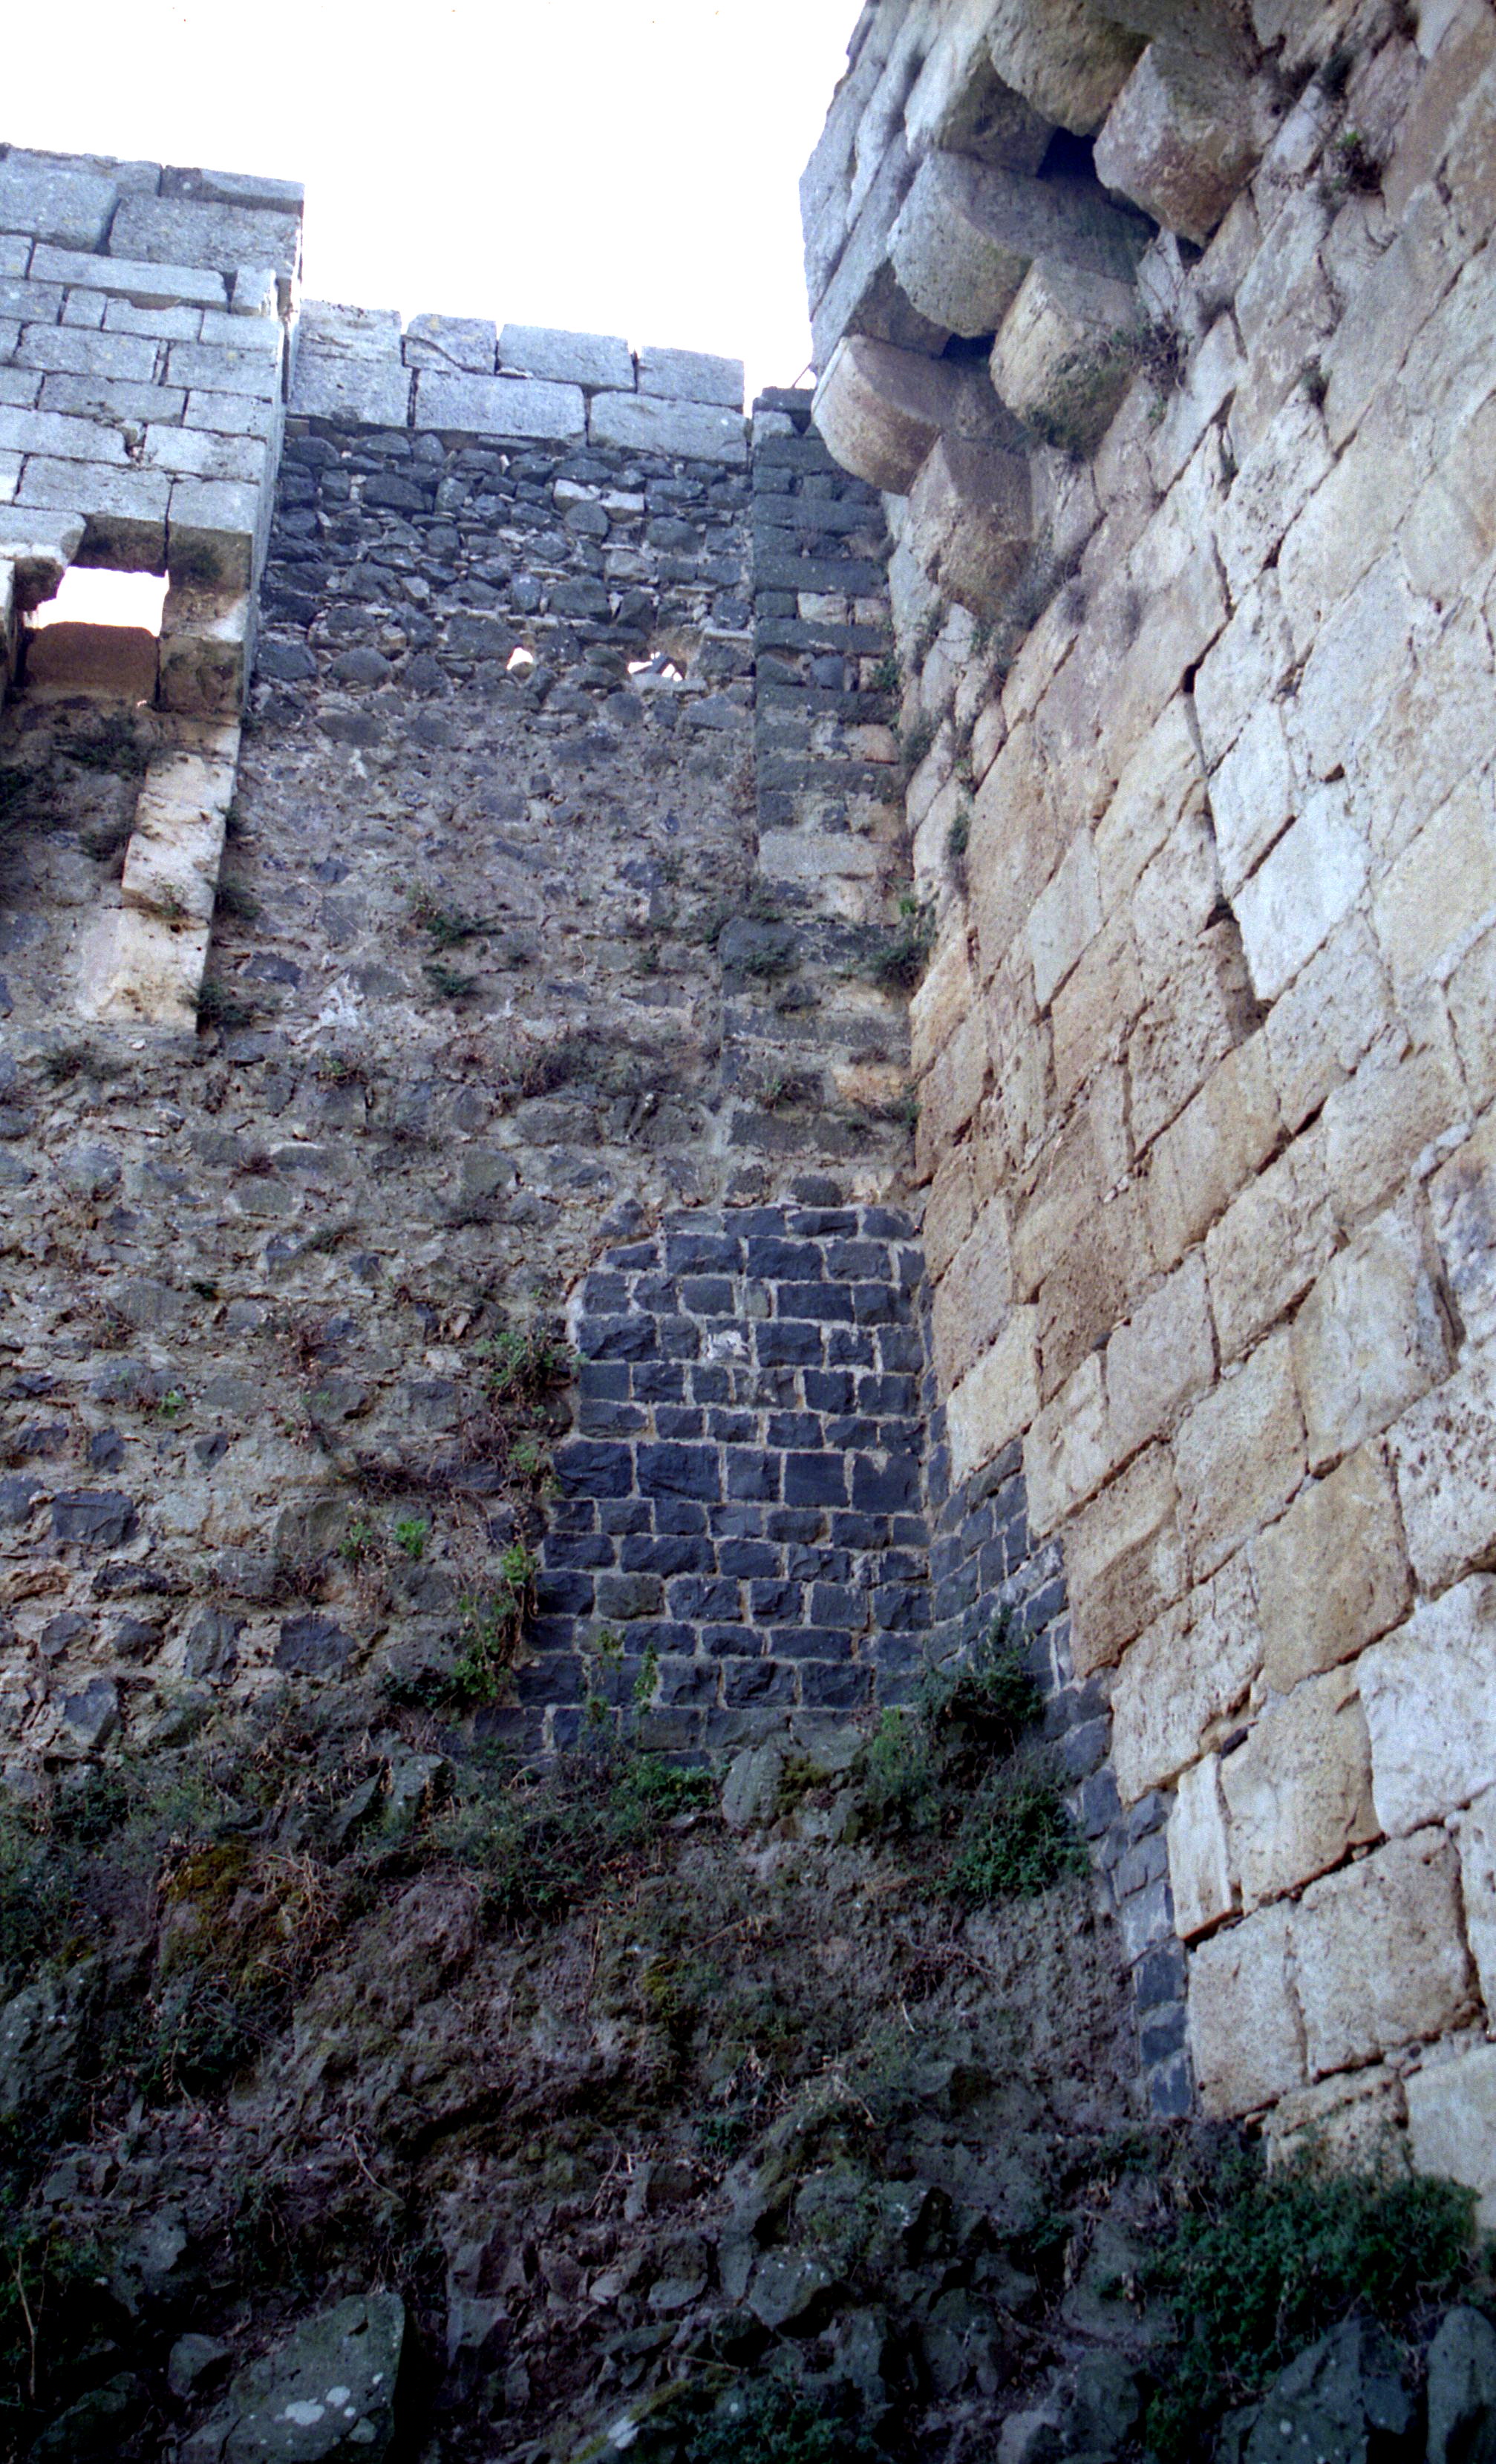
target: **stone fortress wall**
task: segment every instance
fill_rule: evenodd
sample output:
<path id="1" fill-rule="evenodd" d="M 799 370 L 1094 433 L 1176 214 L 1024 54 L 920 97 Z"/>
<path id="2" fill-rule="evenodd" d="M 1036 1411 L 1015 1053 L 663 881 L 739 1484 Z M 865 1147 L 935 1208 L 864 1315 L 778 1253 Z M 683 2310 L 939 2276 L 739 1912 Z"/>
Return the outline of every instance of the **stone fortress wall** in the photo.
<path id="1" fill-rule="evenodd" d="M 821 429 L 843 465 L 887 492 L 915 877 L 938 932 L 913 1010 L 924 1243 L 957 1563 L 965 1512 L 1021 1459 L 1031 1528 L 1064 1557 L 1071 1670 L 1111 1725 L 1102 1771 L 1138 1835 L 1114 1878 L 1163 2109 L 1189 2091 L 1183 2033 L 1204 2109 L 1353 2145 L 1406 2123 L 1415 2161 L 1496 2192 L 1496 1685 L 1492 1125 L 1496 921 L 1491 642 L 1496 21 L 1481 0 L 1253 0 L 1255 4 L 881 0 L 865 11 L 803 192 Z"/>
<path id="2" fill-rule="evenodd" d="M 0 153 L 0 579 L 11 700 L 0 722 L 1 1719 L 7 1778 L 178 1732 L 210 1701 L 377 1669 L 414 1686 L 448 1667 L 516 1529 L 475 1348 L 505 1322 L 564 1302 L 581 1363 L 527 1655 L 483 1727 L 524 1748 L 570 1743 L 601 1683 L 667 1751 L 725 1748 L 901 1699 L 926 1653 L 968 1646 L 1005 1607 L 1026 1639 L 1134 1983 L 1145 2094 L 1155 2112 L 1265 2113 L 1275 2136 L 1406 2126 L 1414 2159 L 1496 2190 L 1491 1713 L 1489 1308 L 1490 575 L 1487 10 L 1420 7 L 886 0 L 865 10 L 803 192 L 819 387 L 742 405 L 732 363 L 617 341 L 303 302 L 297 191 L 205 171 Z M 72 561 L 166 574 L 161 639 L 24 627 Z M 401 1514 L 429 1527 L 414 1557 L 377 1538 Z"/>

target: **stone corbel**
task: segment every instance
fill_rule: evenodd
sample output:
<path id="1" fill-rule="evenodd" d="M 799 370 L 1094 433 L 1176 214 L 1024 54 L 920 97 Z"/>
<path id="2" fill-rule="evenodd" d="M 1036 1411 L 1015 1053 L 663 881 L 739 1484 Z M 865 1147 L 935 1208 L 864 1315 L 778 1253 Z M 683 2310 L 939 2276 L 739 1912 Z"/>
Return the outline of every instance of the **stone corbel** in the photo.
<path id="1" fill-rule="evenodd" d="M 861 336 L 847 336 L 836 346 L 816 389 L 813 417 L 819 432 L 839 466 L 886 493 L 904 495 L 941 434 L 975 442 L 1013 441 L 1016 433 L 980 367 L 930 358 Z"/>
<path id="2" fill-rule="evenodd" d="M 1027 455 L 1005 446 L 942 436 L 933 448 L 911 489 L 902 542 L 940 591 L 979 619 L 992 621 L 1001 614 L 1031 558 L 1034 539 L 1033 493 Z"/>
<path id="3" fill-rule="evenodd" d="M 1232 58 L 1162 40 L 1150 44 L 1116 99 L 1095 143 L 1097 176 L 1111 189 L 1130 199 L 1177 236 L 1203 246 L 1254 170 L 1271 128 L 1268 98 Z"/>

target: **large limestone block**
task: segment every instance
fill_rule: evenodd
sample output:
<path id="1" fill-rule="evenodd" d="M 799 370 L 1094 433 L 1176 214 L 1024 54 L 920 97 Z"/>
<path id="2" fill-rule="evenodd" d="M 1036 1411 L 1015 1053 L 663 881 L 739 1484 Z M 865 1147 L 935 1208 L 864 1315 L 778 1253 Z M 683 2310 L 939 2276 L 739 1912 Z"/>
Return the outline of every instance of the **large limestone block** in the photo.
<path id="1" fill-rule="evenodd" d="M 488 376 L 495 373 L 498 336 L 493 320 L 451 317 L 432 312 L 421 312 L 411 318 L 403 337 L 403 356 L 407 365 Z"/>
<path id="2" fill-rule="evenodd" d="M 1466 2016 L 1473 2007 L 1473 1978 L 1462 1928 L 1457 1855 L 1441 1828 L 1395 1839 L 1363 1859 L 1309 1884 L 1292 1918 L 1292 1938 L 1309 2072 L 1315 2078 L 1372 2060 L 1409 2042 L 1437 2037 Z"/>
<path id="3" fill-rule="evenodd" d="M 942 436 L 935 443 L 911 490 L 903 542 L 945 596 L 980 617 L 995 618 L 1003 610 L 1032 553 L 1034 524 L 1029 468 L 1026 457 L 999 446 Z"/>
<path id="4" fill-rule="evenodd" d="M 721 407 L 741 413 L 744 400 L 744 369 L 742 361 L 696 351 L 648 345 L 639 350 L 637 364 L 637 384 L 640 394 Z"/>
<path id="5" fill-rule="evenodd" d="M 951 0 L 904 107 L 905 133 L 911 153 L 917 161 L 933 150 L 943 149 L 1026 173 L 1037 172 L 1052 135 L 1052 124 L 998 75 L 988 46 L 992 0 Z"/>
<path id="6" fill-rule="evenodd" d="M 1168 1449 L 1155 1444 L 1134 1459 L 1075 1519 L 1066 1538 L 1066 1568 L 1070 1609 L 1072 1660 L 1078 1678 L 1116 1662 L 1124 1649 L 1179 1597 L 1187 1585 L 1187 1569 L 1177 1519 L 1177 1492 Z"/>
<path id="7" fill-rule="evenodd" d="M 1199 1089 L 1220 1061 L 1256 1027 L 1257 1014 L 1240 935 L 1232 920 L 1223 918 L 1182 953 L 1169 979 L 1142 1014 L 1129 1042 L 1128 1058 L 1133 1136 L 1139 1151 L 1175 1119 Z"/>
<path id="8" fill-rule="evenodd" d="M 162 708 L 200 717 L 232 718 L 242 710 L 252 673 L 255 627 L 255 602 L 251 592 L 226 593 L 221 587 L 174 586 L 168 591 L 159 646 L 157 698 Z"/>
<path id="9" fill-rule="evenodd" d="M 990 1199 L 936 1287 L 932 1310 L 933 1346 L 941 1391 L 948 1394 L 996 1336 L 1006 1316 L 1012 1301 L 1011 1253 L 1005 1199 L 1000 1195 Z"/>
<path id="10" fill-rule="evenodd" d="M 619 392 L 595 394 L 589 399 L 588 427 L 592 442 L 620 446 L 653 454 L 745 467 L 749 456 L 742 412 L 686 401 Z M 560 393 L 563 388 L 546 386 L 545 391 Z"/>
<path id="11" fill-rule="evenodd" d="M 1436 1600 L 1419 1603 L 1407 1622 L 1364 1652 L 1356 1666 L 1372 1738 L 1376 1809 L 1384 1830 L 1399 1834 L 1446 1815 L 1496 1783 L 1496 1578 L 1480 1574 L 1460 1583 Z"/>
<path id="12" fill-rule="evenodd" d="M 1100 126 L 1138 57 L 1143 40 L 1085 0 L 997 0 L 990 13 L 988 47 L 998 73 L 1042 115 L 1079 135 L 1092 135 Z"/>
<path id="13" fill-rule="evenodd" d="M 1243 2116 L 1304 2085 L 1307 2078 L 1303 2027 L 1293 1988 L 1287 1909 L 1267 1906 L 1198 1947 L 1190 1956 L 1188 1992 L 1189 2036 L 1202 2108 L 1216 2118 Z"/>
<path id="14" fill-rule="evenodd" d="M 1013 1309 L 998 1337 L 950 1395 L 947 1415 L 953 1483 L 958 1485 L 1030 1427 L 1039 1410 L 1038 1310 L 1032 1306 Z"/>
<path id="15" fill-rule="evenodd" d="M 423 370 L 415 379 L 414 426 L 450 433 L 566 440 L 585 433 L 585 401 L 579 387 L 509 377 L 480 378 Z"/>
<path id="16" fill-rule="evenodd" d="M 1496 1541 L 1496 1356 L 1480 1353 L 1416 1404 L 1391 1428 L 1388 1439 L 1413 1568 L 1421 1589 L 1440 1592 L 1474 1566 L 1490 1562 Z"/>
<path id="17" fill-rule="evenodd" d="M 1229 63 L 1166 41 L 1151 43 L 1119 95 L 1096 142 L 1095 165 L 1099 179 L 1180 236 L 1203 245 L 1250 174 L 1258 153 L 1250 91 L 1242 76 Z"/>
<path id="18" fill-rule="evenodd" d="M 165 517 L 171 483 L 165 474 L 137 467 L 121 470 L 105 465 L 34 456 L 27 460 L 16 496 L 17 508 L 35 507 L 83 516 L 85 531 L 84 553 L 91 560 L 128 570 L 160 571 L 165 554 Z"/>
<path id="19" fill-rule="evenodd" d="M 1160 1265 L 1169 1265 L 1206 1231 L 1258 1170 L 1279 1136 L 1279 1114 L 1268 1067 L 1265 1039 L 1260 1033 L 1226 1055 L 1190 1104 L 1158 1138 L 1150 1158 L 1146 1196 L 1152 1240 Z"/>
<path id="20" fill-rule="evenodd" d="M 156 756 L 148 769 L 139 801 L 121 876 L 121 893 L 125 906 L 176 920 L 210 922 L 225 838 L 226 815 L 235 788 L 237 731 L 233 730 L 224 755 L 217 759 L 187 750 Z"/>
<path id="21" fill-rule="evenodd" d="M 1460 1847 L 1462 1886 L 1466 1934 L 1476 1965 L 1487 2014 L 1496 2013 L 1496 1787 L 1481 1795 L 1458 1818 L 1453 1827 Z"/>
<path id="22" fill-rule="evenodd" d="M 288 281 L 296 276 L 300 262 L 301 226 L 299 214 L 187 199 L 129 196 L 122 199 L 110 230 L 110 253 L 127 259 L 209 268 L 228 276 L 245 265 L 268 265 Z"/>
<path id="23" fill-rule="evenodd" d="M 1048 1008 L 1060 985 L 1068 977 L 1103 923 L 1095 846 L 1089 831 L 1081 830 L 1077 834 L 1054 876 L 1035 905 L 1027 924 L 1026 938 L 1034 978 L 1035 996 L 1041 1008 Z"/>
<path id="24" fill-rule="evenodd" d="M 209 310 L 224 310 L 227 300 L 227 284 L 223 275 L 192 267 L 136 262 L 44 245 L 34 252 L 31 267 L 32 281 L 84 288 L 144 310 L 165 309 L 183 304 Z"/>
<path id="25" fill-rule="evenodd" d="M 625 338 L 533 327 L 507 323 L 497 337 L 498 367 L 554 382 L 578 385 L 588 390 L 630 390 L 634 382 L 633 356 Z"/>
<path id="26" fill-rule="evenodd" d="M 1125 1654 L 1113 1691 L 1112 1765 L 1119 1792 L 1127 1804 L 1174 1777 L 1217 1741 L 1218 1727 L 1244 1699 L 1261 1661 L 1261 1639 L 1248 1565 L 1243 1552 L 1151 1626 Z"/>
<path id="27" fill-rule="evenodd" d="M 162 174 L 159 190 L 163 196 L 182 197 L 203 202 L 298 215 L 304 208 L 305 190 L 302 183 L 264 175 L 218 170 L 198 166 L 167 166 Z"/>
<path id="28" fill-rule="evenodd" d="M 1024 1474 L 1027 1487 L 1030 1529 L 1043 1538 L 1100 1487 L 1115 1464 L 1100 1356 L 1092 1352 L 1080 1365 L 1058 1395 L 1034 1418 L 1024 1443 Z"/>
<path id="29" fill-rule="evenodd" d="M 1265 1650 L 1264 1676 L 1273 1691 L 1287 1692 L 1302 1679 L 1347 1661 L 1405 1616 L 1412 1592 L 1393 1487 L 1379 1447 L 1359 1448 L 1324 1480 L 1305 1488 L 1281 1519 L 1262 1532 L 1255 1546 L 1255 1567 Z"/>
<path id="30" fill-rule="evenodd" d="M 85 525 L 81 516 L 63 511 L 48 511 L 0 503 L 0 555 L 11 572 L 15 612 L 27 612 L 55 597 L 63 574 L 82 546 Z"/>
<path id="31" fill-rule="evenodd" d="M 1203 1260 L 1197 1252 L 1162 1282 L 1126 1323 L 1115 1330 L 1107 1346 L 1106 1372 L 1114 1444 L 1121 1457 L 1171 1430 L 1183 1409 L 1212 1383 L 1217 1364 Z"/>
<path id="32" fill-rule="evenodd" d="M 891 494 L 907 495 L 927 457 L 942 434 L 957 440 L 991 441 L 1001 412 L 983 379 L 979 385 L 972 371 L 857 334 L 838 343 L 823 372 L 814 396 L 813 422 L 827 449 L 844 470 Z"/>
<path id="33" fill-rule="evenodd" d="M 1357 901 L 1368 880 L 1369 863 L 1365 842 L 1351 814 L 1343 786 L 1331 786 L 1309 792 L 1303 801 L 1300 814 L 1240 891 L 1234 901 L 1254 986 L 1261 1000 L 1273 1001 Z"/>
<path id="34" fill-rule="evenodd" d="M 1354 1671 L 1337 1669 L 1307 1681 L 1265 1709 L 1243 1745 L 1222 1761 L 1221 1783 L 1230 1818 L 1232 1852 L 1245 1907 L 1280 1896 L 1338 1864 L 1351 1848 L 1376 1838 L 1380 1828 L 1372 1800 L 1371 1749 Z"/>
<path id="35" fill-rule="evenodd" d="M 1432 1221 L 1445 1275 L 1466 1339 L 1484 1346 L 1496 1332 L 1496 1113 L 1488 1111 L 1468 1139 L 1444 1163 L 1428 1183 Z"/>
<path id="36" fill-rule="evenodd" d="M 1322 1103 L 1391 1021 L 1391 999 L 1384 970 L 1365 917 L 1353 914 L 1273 1006 L 1265 1029 L 1273 1081 L 1287 1130 L 1295 1131 Z"/>
<path id="37" fill-rule="evenodd" d="M 1058 281 L 1070 265 L 1129 283 L 1140 243 L 1137 229 L 1091 191 L 1061 182 L 1040 182 L 958 155 L 933 153 L 921 164 L 891 232 L 888 252 L 904 296 L 934 324 L 969 338 L 992 333 L 1001 325 L 1036 259 L 1052 265 Z"/>
<path id="38" fill-rule="evenodd" d="M 1402 850 L 1375 892 L 1373 911 L 1377 936 L 1397 984 L 1406 990 L 1429 975 L 1443 975 L 1450 959 L 1496 910 L 1496 852 L 1488 799 L 1474 782 L 1464 782 Z"/>
<path id="39" fill-rule="evenodd" d="M 1409 1003 L 1414 1032 L 1399 1025 L 1371 1048 L 1350 1079 L 1331 1090 L 1323 1113 L 1325 1160 L 1336 1208 L 1344 1222 L 1352 1223 L 1375 1212 L 1419 1176 L 1420 1160 L 1468 1110 L 1454 1066 L 1443 1018 L 1436 1004 Z"/>
<path id="40" fill-rule="evenodd" d="M 957 930 L 948 930 L 937 944 L 935 954 L 910 1003 L 911 1065 L 916 1074 L 921 1074 L 937 1056 L 972 1010 L 976 995 L 969 956 L 967 933 L 963 921 Z"/>
<path id="41" fill-rule="evenodd" d="M 812 354 L 816 369 L 824 371 L 838 341 L 846 335 L 863 333 L 906 348 L 930 353 L 940 352 L 950 338 L 950 329 L 929 319 L 914 307 L 901 287 L 889 256 L 890 235 L 912 181 L 913 169 L 901 133 L 891 141 L 875 179 L 852 225 L 838 262 L 812 315 Z"/>
<path id="42" fill-rule="evenodd" d="M 267 544 L 270 511 L 269 491 L 244 482 L 182 477 L 173 479 L 168 512 L 167 564 L 173 576 L 214 584 L 234 595 L 247 589 L 257 580 Z"/>
<path id="43" fill-rule="evenodd" d="M 1303 1404 L 1310 1467 L 1319 1470 L 1387 1427 L 1405 1408 L 1446 1375 L 1452 1362 L 1448 1331 L 1417 1214 L 1403 1206 L 1380 1217 L 1326 1267 L 1299 1312 L 1292 1331 L 1293 1362 Z"/>
<path id="44" fill-rule="evenodd" d="M 0 163 L 0 231 L 22 233 L 71 251 L 92 252 L 100 245 L 120 197 L 117 180 L 81 171 L 18 165 L 10 159 Z"/>
<path id="45" fill-rule="evenodd" d="M 1322 1135 L 1312 1128 L 1250 1181 L 1207 1236 L 1205 1247 L 1211 1300 L 1223 1364 L 1239 1356 L 1308 1289 L 1335 1250 L 1340 1234 L 1331 1203 Z"/>
<path id="46" fill-rule="evenodd" d="M 1232 899 L 1280 836 L 1293 816 L 1299 790 L 1278 704 L 1268 701 L 1253 715 L 1210 780 L 1210 796 L 1221 861 L 1222 891 Z"/>
<path id="47" fill-rule="evenodd" d="M 342 425 L 403 429 L 407 423 L 412 380 L 400 356 L 398 340 L 386 356 L 331 350 L 304 340 L 297 354 L 289 405 L 292 414 Z"/>
<path id="48" fill-rule="evenodd" d="M 78 1006 L 83 1016 L 121 1024 L 142 1023 L 189 1035 L 207 963 L 210 929 L 206 922 L 175 921 L 123 906 L 108 921 L 101 947 L 79 988 Z"/>
<path id="49" fill-rule="evenodd" d="M 975 1113 L 984 1092 L 990 1064 L 985 1021 L 979 1009 L 960 1023 L 925 1076 L 920 1089 L 920 1112 L 916 1149 L 916 1170 L 925 1175 Z"/>
<path id="50" fill-rule="evenodd" d="M 1219 1757 L 1213 1754 L 1180 1773 L 1166 1831 L 1170 1882 L 1175 1907 L 1175 1929 L 1180 1940 L 1191 1940 L 1235 1912 L 1238 1903 L 1233 1881 L 1228 1820 L 1221 1787 Z"/>
<path id="51" fill-rule="evenodd" d="M 309 299 L 301 301 L 297 323 L 297 348 L 324 355 L 363 358 L 390 364 L 400 358 L 402 328 L 398 311 Z"/>
<path id="52" fill-rule="evenodd" d="M 1496 2229 L 1496 2045 L 1480 2045 L 1450 2059 L 1426 2064 L 1406 2080 L 1409 2129 L 1415 2165 L 1420 2172 L 1459 2181 L 1478 2192 L 1477 2222 L 1486 2233 Z"/>
<path id="53" fill-rule="evenodd" d="M 1082 452 L 1092 450 L 1111 421 L 1133 372 L 1135 355 L 1127 345 L 1142 313 L 1135 286 L 1130 280 L 1072 261 L 1045 258 L 1031 264 L 998 330 L 988 367 L 995 390 L 1015 415 L 1055 443 Z"/>
<path id="54" fill-rule="evenodd" d="M 1266 1339 L 1244 1364 L 1196 1403 L 1180 1424 L 1174 1445 L 1181 1500 L 1181 1520 L 1197 1573 L 1207 1573 L 1281 1511 L 1299 1485 L 1304 1470 L 1304 1430 L 1288 1335 L 1285 1331 Z"/>

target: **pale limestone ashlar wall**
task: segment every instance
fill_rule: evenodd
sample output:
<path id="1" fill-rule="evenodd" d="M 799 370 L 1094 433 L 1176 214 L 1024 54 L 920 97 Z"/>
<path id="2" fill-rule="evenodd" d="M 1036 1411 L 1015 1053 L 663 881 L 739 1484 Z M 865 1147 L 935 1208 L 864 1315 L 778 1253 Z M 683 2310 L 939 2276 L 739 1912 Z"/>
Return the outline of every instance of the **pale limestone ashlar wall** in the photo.
<path id="1" fill-rule="evenodd" d="M 285 348 L 300 257 L 301 189 L 283 182 L 133 163 L 39 154 L 0 146 L 0 549 L 46 580 L 71 561 L 170 574 L 178 584 L 249 590 L 264 559 L 282 415 Z"/>
<path id="2" fill-rule="evenodd" d="M 301 190 L 286 183 L 134 163 L 42 155 L 0 146 L 0 698 L 22 652 L 17 618 L 52 595 L 71 561 L 169 575 L 156 664 L 154 701 L 168 722 L 144 783 L 119 894 L 93 921 L 70 992 L 77 1014 L 97 1022 L 186 1033 L 201 982 L 253 649 L 254 594 L 268 541 L 282 426 L 286 342 L 300 253 Z"/>
<path id="3" fill-rule="evenodd" d="M 1137 266 L 1137 292 L 1180 339 L 1181 383 L 1131 373 L 1110 426 L 1071 468 L 1065 578 L 1029 567 L 975 618 L 921 534 L 916 479 L 957 431 L 954 410 L 877 362 L 857 405 L 864 437 L 913 468 L 895 504 L 894 616 L 935 738 L 910 791 L 917 875 L 939 908 L 937 952 L 913 1008 L 927 1250 L 957 1477 L 1022 1446 L 1031 1529 L 1064 1547 L 1075 1671 L 1111 1698 L 1111 1770 L 1124 1807 L 1169 1799 L 1167 1903 L 1189 1963 L 1189 2034 L 1207 2111 L 1266 2114 L 1279 2140 L 1319 2120 L 1345 2145 L 1405 2124 L 1413 2160 L 1496 2194 L 1491 1723 L 1496 1406 L 1491 1267 L 1496 860 L 1488 600 L 1496 527 L 1491 464 L 1496 28 L 1486 8 L 1262 5 L 1241 77 L 1278 100 L 1205 212 L 1161 181 L 1146 195 L 1100 129 L 1096 167 L 1164 226 Z M 1033 12 L 986 9 L 987 58 L 1036 93 Z M 1197 160 L 1212 118 L 1174 102 L 1158 119 L 1158 159 Z M 1160 84 L 1156 46 L 1136 55 L 1133 105 Z M 1045 453 L 1023 445 L 1032 486 L 1050 485 Z"/>

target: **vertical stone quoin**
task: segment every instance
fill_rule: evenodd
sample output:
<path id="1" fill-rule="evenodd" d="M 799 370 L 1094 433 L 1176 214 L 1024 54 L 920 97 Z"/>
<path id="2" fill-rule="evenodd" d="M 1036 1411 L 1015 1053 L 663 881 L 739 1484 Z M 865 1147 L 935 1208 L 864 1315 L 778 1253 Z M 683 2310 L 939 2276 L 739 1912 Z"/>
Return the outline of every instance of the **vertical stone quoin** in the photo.
<path id="1" fill-rule="evenodd" d="M 1143 2081 L 1155 2111 L 1261 2117 L 1275 2145 L 1363 2144 L 1369 2117 L 1496 2209 L 1490 2079 L 1485 1697 L 1493 1677 L 1485 1590 L 1493 1539 L 1489 1131 L 1496 767 L 1488 626 L 1496 508 L 1480 441 L 1491 417 L 1493 54 L 1488 11 L 1380 4 L 1048 9 L 1010 0 L 958 13 L 887 3 L 865 11 L 803 193 L 820 429 L 842 466 L 885 494 L 914 883 L 932 930 L 911 1020 L 931 1330 L 932 1636 L 964 1646 L 1018 1579 L 1040 1624 L 1036 1654 L 1136 1985 Z"/>

